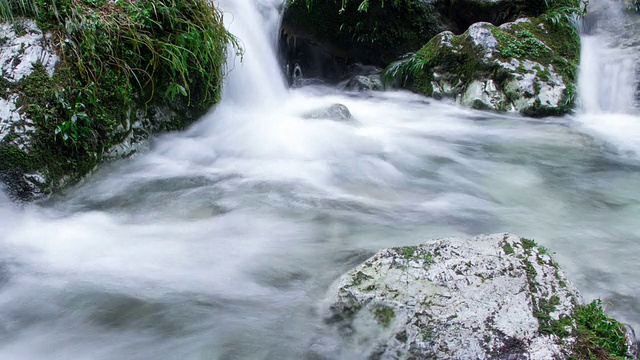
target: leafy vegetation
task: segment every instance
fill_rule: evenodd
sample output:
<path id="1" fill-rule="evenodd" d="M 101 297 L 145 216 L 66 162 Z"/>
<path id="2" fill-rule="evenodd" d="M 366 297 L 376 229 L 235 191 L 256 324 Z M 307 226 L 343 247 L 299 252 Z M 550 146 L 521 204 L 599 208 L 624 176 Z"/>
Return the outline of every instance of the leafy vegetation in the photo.
<path id="1" fill-rule="evenodd" d="M 48 177 L 73 176 L 83 175 L 100 161 L 105 149 L 121 141 L 126 133 L 117 129 L 127 128 L 136 115 L 133 109 L 141 109 L 148 117 L 154 106 L 166 107 L 180 114 L 186 122 L 205 112 L 220 99 L 227 49 L 230 44 L 241 54 L 237 39 L 223 27 L 222 13 L 208 0 L 0 0 L 0 15 L 6 21 L 13 21 L 16 28 L 20 29 L 23 15 L 36 19 L 39 26 L 53 34 L 51 41 L 61 60 L 54 77 L 50 79 L 42 69 L 36 68 L 32 76 L 14 85 L 12 91 L 20 95 L 19 100 L 23 114 L 36 124 L 37 133 L 29 159 L 33 163 L 48 163 Z M 173 126 L 179 128 L 187 123 L 177 121 Z"/>
<path id="2" fill-rule="evenodd" d="M 576 337 L 576 341 L 573 347 L 573 359 L 606 360 L 615 360 L 632 359 L 628 351 L 625 335 L 624 325 L 621 324 L 614 319 L 605 314 L 600 300 L 596 300 L 589 304 L 578 306 L 575 309 L 572 316 L 575 320 L 574 336 Z"/>

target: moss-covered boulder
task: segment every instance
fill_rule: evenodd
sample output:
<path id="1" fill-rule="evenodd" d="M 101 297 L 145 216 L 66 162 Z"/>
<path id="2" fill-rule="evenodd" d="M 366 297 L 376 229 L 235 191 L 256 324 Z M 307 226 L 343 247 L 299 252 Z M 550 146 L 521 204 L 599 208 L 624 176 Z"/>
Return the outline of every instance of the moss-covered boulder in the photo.
<path id="1" fill-rule="evenodd" d="M 547 20 L 545 16 L 536 18 L 522 18 L 498 27 L 488 23 L 475 23 L 461 35 L 445 32 L 439 34 L 431 40 L 414 55 L 389 67 L 386 73 L 388 79 L 394 79 L 410 89 L 436 98 L 449 97 L 458 99 L 462 105 L 478 109 L 501 111 L 514 110 L 528 116 L 560 115 L 573 110 L 580 51 L 579 36 L 576 29 L 569 24 L 559 25 Z"/>
<path id="2" fill-rule="evenodd" d="M 585 305 L 581 296 L 545 248 L 537 246 L 534 241 L 509 234 L 495 234 L 469 238 L 447 238 L 429 241 L 421 245 L 382 250 L 341 278 L 338 283 L 327 313 L 327 319 L 343 337 L 345 352 L 365 358 L 390 359 L 523 359 L 536 360 L 559 359 L 633 359 L 637 353 L 637 345 L 631 330 L 605 314 L 597 301 Z"/>
<path id="3" fill-rule="evenodd" d="M 46 2 L 7 2 L 15 8 L 1 14 L 5 21 L 0 25 L 0 66 L 2 70 L 0 101 L 0 178 L 13 198 L 26 201 L 40 198 L 79 180 L 104 160 L 125 157 L 144 147 L 149 136 L 154 133 L 182 129 L 204 113 L 220 99 L 227 45 L 236 41 L 223 26 L 221 12 L 207 0 L 55 0 Z"/>

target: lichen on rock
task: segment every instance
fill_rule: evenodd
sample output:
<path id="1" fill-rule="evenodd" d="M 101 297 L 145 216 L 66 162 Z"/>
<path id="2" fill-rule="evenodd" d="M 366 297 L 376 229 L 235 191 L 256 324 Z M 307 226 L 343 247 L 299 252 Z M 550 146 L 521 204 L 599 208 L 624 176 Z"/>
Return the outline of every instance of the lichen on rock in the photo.
<path id="1" fill-rule="evenodd" d="M 369 356 L 398 359 L 430 358 L 447 359 L 561 359 L 577 354 L 573 344 L 581 343 L 574 312 L 582 307 L 582 297 L 544 248 L 538 247 L 533 241 L 509 234 L 495 234 L 468 239 L 460 238 L 447 238 L 430 241 L 422 245 L 383 250 L 341 278 L 327 315 L 338 328 L 343 337 L 346 347 Z"/>

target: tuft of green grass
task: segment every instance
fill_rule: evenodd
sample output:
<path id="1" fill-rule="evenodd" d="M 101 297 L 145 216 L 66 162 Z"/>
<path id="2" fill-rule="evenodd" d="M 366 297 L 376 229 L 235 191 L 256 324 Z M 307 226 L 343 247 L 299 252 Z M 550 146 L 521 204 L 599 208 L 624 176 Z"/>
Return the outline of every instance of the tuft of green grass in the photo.
<path id="1" fill-rule="evenodd" d="M 0 19 L 4 22 L 10 22 L 14 21 L 14 16 L 21 16 L 38 15 L 38 4 L 43 0 L 0 0 Z M 55 4 L 55 0 L 50 1 Z"/>
<path id="2" fill-rule="evenodd" d="M 601 300 L 596 300 L 588 304 L 577 306 L 574 310 L 572 316 L 575 320 L 576 325 L 575 332 L 576 341 L 573 347 L 573 354 L 572 359 L 607 360 L 623 360 L 631 359 L 627 346 L 624 326 L 604 313 Z"/>

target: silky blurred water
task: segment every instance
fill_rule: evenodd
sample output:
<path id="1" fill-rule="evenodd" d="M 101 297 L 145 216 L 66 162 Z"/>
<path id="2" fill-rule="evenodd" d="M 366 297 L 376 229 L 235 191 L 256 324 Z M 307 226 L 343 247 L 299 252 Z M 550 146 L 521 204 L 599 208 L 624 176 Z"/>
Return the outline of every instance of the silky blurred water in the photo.
<path id="1" fill-rule="evenodd" d="M 321 313 L 330 285 L 342 274 L 383 247 L 418 244 L 430 238 L 506 231 L 533 238 L 556 253 L 555 257 L 587 299 L 602 298 L 609 312 L 640 330 L 640 231 L 637 220 L 640 214 L 640 128 L 635 113 L 586 112 L 562 118 L 532 119 L 469 110 L 405 92 L 345 93 L 329 87 L 310 87 L 286 91 L 274 60 L 251 45 L 269 38 L 269 29 L 277 28 L 279 1 L 230 1 L 222 6 L 236 18 L 228 23 L 233 32 L 259 32 L 246 36 L 244 62 L 233 67 L 223 103 L 185 132 L 159 136 L 148 153 L 104 166 L 87 181 L 47 201 L 19 208 L 0 198 L 0 359 L 313 359 L 358 358 L 358 354 L 344 353 Z M 347 105 L 355 119 L 352 123 L 308 118 L 307 114 L 335 103 Z"/>

